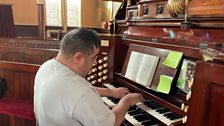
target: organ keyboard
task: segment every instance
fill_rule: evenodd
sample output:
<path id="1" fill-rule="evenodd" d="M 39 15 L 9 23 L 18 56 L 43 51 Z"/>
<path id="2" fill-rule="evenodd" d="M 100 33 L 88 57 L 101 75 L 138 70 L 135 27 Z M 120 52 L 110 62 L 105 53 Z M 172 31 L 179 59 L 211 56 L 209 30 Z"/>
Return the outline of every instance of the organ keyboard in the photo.
<path id="1" fill-rule="evenodd" d="M 140 126 L 159 125 L 170 125 L 174 124 L 181 123 L 183 117 L 180 115 L 176 113 L 171 111 L 171 110 L 156 103 L 152 101 L 147 99 L 148 100 L 145 100 L 144 104 L 137 104 L 134 106 L 130 107 L 130 108 L 128 111 L 125 116 L 125 119 L 133 125 L 136 126 Z M 102 97 L 102 99 L 106 105 L 107 105 L 112 108 L 117 104 L 119 100 L 117 99 L 105 97 Z M 113 85 L 109 84 L 104 84 L 104 86 L 110 89 L 116 88 Z"/>

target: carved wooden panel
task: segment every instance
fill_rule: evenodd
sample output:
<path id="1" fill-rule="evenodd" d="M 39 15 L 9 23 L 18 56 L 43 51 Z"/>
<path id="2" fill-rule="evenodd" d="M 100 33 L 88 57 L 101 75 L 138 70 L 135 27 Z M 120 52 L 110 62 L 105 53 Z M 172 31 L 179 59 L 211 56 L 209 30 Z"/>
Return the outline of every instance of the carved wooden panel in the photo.
<path id="1" fill-rule="evenodd" d="M 163 0 L 159 1 L 140 1 L 139 4 L 139 15 L 138 15 L 139 17 L 148 18 L 168 18 L 170 17 L 168 13 L 167 6 L 167 1 Z"/>

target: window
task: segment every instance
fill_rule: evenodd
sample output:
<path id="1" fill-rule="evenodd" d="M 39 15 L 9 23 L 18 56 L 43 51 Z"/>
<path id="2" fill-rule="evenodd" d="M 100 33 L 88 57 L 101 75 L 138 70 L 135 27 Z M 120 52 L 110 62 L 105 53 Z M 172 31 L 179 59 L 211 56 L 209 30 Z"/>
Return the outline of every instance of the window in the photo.
<path id="1" fill-rule="evenodd" d="M 61 0 L 46 0 L 46 20 L 47 18 L 46 22 L 47 26 L 62 26 L 62 16 L 61 11 L 62 13 L 61 6 Z"/>
<path id="2" fill-rule="evenodd" d="M 81 19 L 80 12 L 80 8 L 81 4 L 80 1 L 82 0 L 46 0 L 46 25 L 49 26 L 63 26 L 65 27 L 70 26 L 74 27 L 75 26 L 80 26 L 80 17 Z M 65 4 L 66 3 L 68 4 Z M 66 21 L 68 22 L 65 22 Z"/>
<path id="3" fill-rule="evenodd" d="M 67 0 L 67 25 L 70 26 L 74 27 L 75 26 L 80 26 L 80 0 Z"/>

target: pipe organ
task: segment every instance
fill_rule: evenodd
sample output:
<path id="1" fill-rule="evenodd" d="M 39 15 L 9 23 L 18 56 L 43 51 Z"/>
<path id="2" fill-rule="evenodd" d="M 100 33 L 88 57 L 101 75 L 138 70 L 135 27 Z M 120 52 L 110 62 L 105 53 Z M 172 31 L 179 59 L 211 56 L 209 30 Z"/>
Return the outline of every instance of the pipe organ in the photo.
<path id="1" fill-rule="evenodd" d="M 97 60 L 97 64 L 95 64 L 87 77 L 88 81 L 97 86 L 103 86 L 109 88 L 113 88 L 122 86 L 128 88 L 132 92 L 138 92 L 142 94 L 146 100 L 144 105 L 136 105 L 130 108 L 125 117 L 123 125 L 128 126 L 173 125 L 202 126 L 216 125 L 219 126 L 224 125 L 224 121 L 222 121 L 223 113 L 224 109 L 222 108 L 223 104 L 224 80 L 222 76 L 224 75 L 224 52 L 223 45 L 224 9 L 223 7 L 224 3 L 220 0 L 211 1 L 207 0 L 204 1 L 198 0 L 133 0 L 135 1 L 124 0 L 116 15 L 110 28 L 112 33 L 109 35 L 101 34 L 101 49 Z M 133 78 L 128 78 L 126 74 L 133 52 L 141 53 L 144 55 L 150 55 L 160 57 L 151 82 L 147 87 L 141 84 Z M 108 106 L 113 107 L 120 100 L 103 97 L 102 99 Z M 178 60 L 177 67 L 173 68 L 167 67 L 171 64 L 173 64 Z M 178 51 L 183 55 L 178 59 L 177 53 Z M 142 73 L 141 76 L 149 76 Z M 147 66 L 144 71 L 149 70 Z M 135 70 L 138 68 L 132 68 Z"/>

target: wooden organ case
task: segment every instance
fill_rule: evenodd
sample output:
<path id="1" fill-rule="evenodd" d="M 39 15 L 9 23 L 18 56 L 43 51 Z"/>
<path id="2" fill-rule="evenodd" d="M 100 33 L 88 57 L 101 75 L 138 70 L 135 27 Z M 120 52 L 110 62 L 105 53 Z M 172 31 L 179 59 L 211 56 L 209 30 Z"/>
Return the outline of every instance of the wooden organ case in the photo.
<path id="1" fill-rule="evenodd" d="M 176 125 L 199 126 L 220 126 L 224 125 L 224 111 L 223 107 L 224 89 L 224 43 L 224 4 L 223 0 L 215 0 L 211 1 L 207 0 L 124 0 L 115 17 L 111 26 L 111 35 L 101 35 L 103 45 L 98 60 L 98 64 L 93 69 L 97 68 L 97 71 L 94 70 L 95 73 L 90 73 L 87 79 L 98 86 L 104 86 L 114 88 L 109 85 L 116 86 L 121 86 L 128 87 L 131 92 L 139 92 L 147 99 L 153 102 L 146 111 L 156 119 L 159 125 Z M 130 57 L 132 51 L 144 53 L 156 56 L 160 58 L 156 71 L 153 77 L 152 83 L 150 88 L 146 88 L 135 81 L 128 79 L 125 75 Z M 161 67 L 162 63 L 170 51 L 177 51 L 183 53 L 178 66 L 173 73 Z M 156 91 L 159 81 L 159 76 L 163 74 L 167 74 L 173 77 L 170 91 L 167 95 Z M 167 109 L 175 116 L 179 116 L 178 120 L 167 122 L 162 120 L 159 116 L 164 116 L 164 114 L 157 113 L 150 106 L 158 105 L 160 109 Z M 123 125 L 147 125 L 152 125 L 149 123 L 142 123 L 146 117 L 142 117 L 137 119 L 127 113 Z M 181 76 L 185 76 L 185 87 L 180 88 L 179 81 Z M 105 56 L 109 58 L 105 63 L 100 63 Z M 135 120 L 133 124 L 130 120 L 130 118 Z M 103 72 L 104 69 L 108 69 L 108 72 Z M 182 69 L 186 69 L 184 75 Z M 108 65 L 102 65 L 106 63 Z M 151 120 L 149 118 L 145 120 Z M 101 65 L 103 69 L 101 70 Z M 92 75 L 94 75 L 94 80 Z"/>

